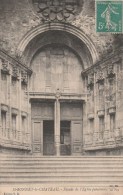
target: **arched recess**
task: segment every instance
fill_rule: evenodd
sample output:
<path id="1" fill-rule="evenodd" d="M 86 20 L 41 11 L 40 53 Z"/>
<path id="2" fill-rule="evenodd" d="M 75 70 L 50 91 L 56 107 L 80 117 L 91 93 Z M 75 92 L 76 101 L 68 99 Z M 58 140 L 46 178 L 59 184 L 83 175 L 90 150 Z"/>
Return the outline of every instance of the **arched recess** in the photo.
<path id="1" fill-rule="evenodd" d="M 30 63 L 33 58 L 33 57 L 38 50 L 47 45 L 52 44 L 63 44 L 69 47 L 75 52 L 77 53 L 81 60 L 83 65 L 83 69 L 86 69 L 91 66 L 98 61 L 98 53 L 96 50 L 95 46 L 89 37 L 81 30 L 70 24 L 60 23 L 48 23 L 46 24 L 40 25 L 34 28 L 25 35 L 21 41 L 17 49 L 17 52 L 20 57 L 23 57 L 27 65 L 30 66 Z"/>

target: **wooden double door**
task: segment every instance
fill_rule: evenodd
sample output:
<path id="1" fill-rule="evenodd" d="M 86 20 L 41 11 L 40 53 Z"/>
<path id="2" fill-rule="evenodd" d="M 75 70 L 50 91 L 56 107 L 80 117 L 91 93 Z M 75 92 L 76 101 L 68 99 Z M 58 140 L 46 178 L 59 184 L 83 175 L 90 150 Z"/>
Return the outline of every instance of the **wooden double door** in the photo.
<path id="1" fill-rule="evenodd" d="M 59 134 L 60 138 L 60 155 L 66 156 L 67 155 L 81 155 L 82 151 L 82 116 L 81 112 L 77 113 L 75 112 L 80 110 L 80 106 L 77 104 L 78 105 L 66 105 L 62 105 L 61 103 L 61 111 L 60 130 Z M 32 121 L 32 147 L 33 153 L 41 155 L 47 155 L 49 156 L 56 155 L 55 130 L 55 120 L 50 119 L 33 118 Z M 70 109 L 72 108 L 72 106 L 74 107 L 74 109 Z"/>

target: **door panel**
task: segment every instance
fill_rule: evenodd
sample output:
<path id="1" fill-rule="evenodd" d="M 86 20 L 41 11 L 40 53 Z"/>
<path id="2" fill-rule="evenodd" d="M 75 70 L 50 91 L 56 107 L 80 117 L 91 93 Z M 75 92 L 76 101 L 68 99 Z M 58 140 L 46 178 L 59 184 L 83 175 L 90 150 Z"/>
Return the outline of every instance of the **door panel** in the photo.
<path id="1" fill-rule="evenodd" d="M 43 154 L 46 155 L 54 155 L 54 134 L 52 133 L 48 133 L 50 134 L 45 134 L 44 138 L 44 142 L 43 147 L 44 145 L 43 149 L 44 147 L 43 151 Z"/>
<path id="2" fill-rule="evenodd" d="M 40 121 L 33 121 L 33 153 L 42 153 L 43 147 L 43 140 L 42 142 L 43 136 L 43 123 Z"/>
<path id="3" fill-rule="evenodd" d="M 43 121 L 43 154 L 46 155 L 53 155 L 55 154 L 54 141 L 54 121 L 50 121 L 46 120 L 47 121 Z"/>
<path id="4" fill-rule="evenodd" d="M 68 120 L 72 121 L 70 120 L 74 121 L 77 120 L 81 120 L 82 118 L 82 103 L 71 103 L 65 102 L 67 103 L 61 103 L 61 107 L 60 116 L 61 118 L 59 119 L 64 120 Z"/>
<path id="5" fill-rule="evenodd" d="M 82 149 L 82 121 L 73 121 L 71 122 L 71 126 L 72 140 L 72 155 L 81 155 Z"/>
<path id="6" fill-rule="evenodd" d="M 63 155 L 71 155 L 71 133 L 70 126 L 71 122 L 69 121 L 61 121 L 60 124 L 60 154 Z"/>

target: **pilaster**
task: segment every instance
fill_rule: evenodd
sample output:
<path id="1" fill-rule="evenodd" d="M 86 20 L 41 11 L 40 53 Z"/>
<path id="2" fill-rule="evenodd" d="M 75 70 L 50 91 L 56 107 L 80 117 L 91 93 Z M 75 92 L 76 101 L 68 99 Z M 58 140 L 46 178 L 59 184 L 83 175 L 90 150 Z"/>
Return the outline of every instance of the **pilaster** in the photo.
<path id="1" fill-rule="evenodd" d="M 21 70 L 19 73 L 19 83 L 18 81 L 19 88 L 19 92 L 18 103 L 19 113 L 18 118 L 19 116 L 19 128 L 18 126 L 19 130 L 18 128 L 19 132 L 19 136 L 18 134 L 19 138 L 18 136 L 20 142 L 22 143 L 23 142 L 23 138 L 22 134 L 23 136 L 22 132 L 22 128 L 21 123 L 22 125 L 21 114 Z"/>
<path id="2" fill-rule="evenodd" d="M 1 94 L 0 97 L 0 139 L 2 135 L 2 131 L 1 120 Z M 1 72 L 2 64 L 2 60 L 0 58 L 0 92 L 1 90 Z"/>
<path id="3" fill-rule="evenodd" d="M 60 103 L 58 98 L 56 98 L 55 105 L 55 115 L 54 119 L 55 123 L 55 143 L 56 155 L 59 156 L 60 156 Z"/>
<path id="4" fill-rule="evenodd" d="M 94 146 L 95 145 L 97 140 L 98 140 L 99 128 L 99 121 L 97 116 L 98 104 L 97 88 L 96 77 L 96 72 L 94 72 L 94 118 L 95 118 L 94 123 L 94 127 L 93 142 Z"/>
<path id="5" fill-rule="evenodd" d="M 12 129 L 11 125 L 12 127 L 11 122 L 11 115 L 12 117 L 11 110 L 11 105 L 12 93 L 11 86 L 12 80 L 11 82 L 12 77 L 11 76 L 11 72 L 8 78 L 9 82 L 9 102 L 8 100 L 9 106 L 9 112 L 8 110 L 9 114 L 8 112 L 9 122 L 10 136 L 10 140 L 14 139 L 13 138 L 13 134 Z"/>
<path id="6" fill-rule="evenodd" d="M 30 80 L 29 75 L 27 75 L 28 79 L 27 77 L 27 101 L 28 101 L 27 105 L 28 103 L 27 108 L 27 114 L 28 112 L 27 119 L 27 127 L 28 139 L 28 143 L 30 146 L 32 138 L 31 135 L 31 107 L 29 93 L 29 78 Z"/>

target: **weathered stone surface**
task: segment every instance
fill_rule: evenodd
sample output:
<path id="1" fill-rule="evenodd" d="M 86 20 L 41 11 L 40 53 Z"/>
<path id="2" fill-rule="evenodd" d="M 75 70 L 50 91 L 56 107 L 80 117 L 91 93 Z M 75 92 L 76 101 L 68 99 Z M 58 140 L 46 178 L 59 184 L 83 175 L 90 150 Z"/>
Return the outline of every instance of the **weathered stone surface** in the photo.
<path id="1" fill-rule="evenodd" d="M 43 138 L 43 122 L 49 120 L 54 121 L 54 142 L 51 147 L 56 149 L 55 154 L 60 155 L 60 144 L 64 144 L 61 148 L 65 150 L 66 147 L 70 152 L 70 146 L 72 155 L 80 155 L 89 150 L 96 151 L 119 146 L 122 151 L 123 123 L 123 106 L 122 102 L 123 96 L 123 63 L 122 56 L 123 52 L 121 47 L 123 46 L 122 35 L 104 34 L 99 34 L 95 32 L 95 11 L 94 0 L 84 1 L 83 8 L 81 12 L 74 20 L 61 22 L 51 22 L 44 23 L 33 9 L 31 1 L 25 0 L 21 1 L 17 0 L 0 0 L 0 45 L 2 50 L 6 50 L 7 52 L 0 51 L 0 66 L 1 70 L 0 79 L 0 89 L 1 93 L 0 100 L 0 106 L 1 110 L 0 115 L 1 119 L 0 124 L 1 129 L 0 134 L 2 141 L 0 144 L 5 147 L 15 148 L 27 150 L 31 149 L 43 154 L 42 148 Z M 61 120 L 69 121 L 69 131 L 64 133 L 64 140 L 72 139 L 71 146 L 60 142 L 60 128 Z M 37 143 L 32 131 L 36 131 L 36 138 L 39 142 Z M 45 139 L 51 139 L 48 135 Z M 52 106 L 52 111 L 50 108 L 50 103 Z M 30 139 L 33 135 L 33 141 Z M 101 152 L 107 154 L 104 150 Z M 34 110 L 30 111 L 33 106 Z M 33 147 L 29 148 L 32 143 Z M 71 133 L 71 137 L 67 135 Z"/>
<path id="2" fill-rule="evenodd" d="M 11 3 L 9 0 L 3 1 L 5 0 L 0 0 L 0 6 L 1 4 L 0 11 L 0 24 L 1 28 L 0 35 L 0 46 L 11 54 L 15 56 L 16 56 L 16 50 L 19 43 L 24 35 L 32 28 L 42 23 L 40 19 L 33 10 L 31 3 L 31 1 L 26 0 L 20 1 L 16 0 L 11 0 Z M 94 4 L 94 0 L 90 1 L 85 1 L 83 6 L 84 6 L 82 11 L 80 15 L 76 17 L 76 19 L 72 21 L 72 24 L 83 30 L 86 34 L 88 34 L 94 43 L 100 55 L 101 56 L 105 54 L 107 53 L 105 52 L 113 52 L 114 48 L 114 41 L 115 43 L 118 38 L 119 42 L 120 42 L 122 36 L 117 35 L 105 34 L 96 34 L 95 31 L 95 14 L 94 10 L 95 6 Z"/>

